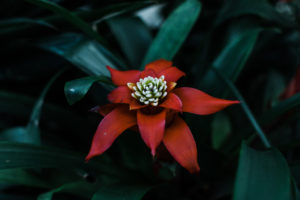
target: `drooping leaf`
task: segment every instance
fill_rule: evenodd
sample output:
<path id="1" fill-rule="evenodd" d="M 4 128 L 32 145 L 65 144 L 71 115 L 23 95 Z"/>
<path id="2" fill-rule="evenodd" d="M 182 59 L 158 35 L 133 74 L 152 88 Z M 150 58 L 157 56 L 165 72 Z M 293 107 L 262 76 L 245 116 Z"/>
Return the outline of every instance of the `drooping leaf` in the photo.
<path id="1" fill-rule="evenodd" d="M 69 104 L 71 105 L 77 102 L 83 98 L 87 93 L 93 84 L 94 83 L 98 81 L 109 84 L 111 85 L 112 83 L 108 77 L 102 76 L 98 76 L 100 77 L 86 77 L 66 82 L 64 89 L 65 95 Z"/>
<path id="2" fill-rule="evenodd" d="M 19 142 L 36 144 L 40 144 L 40 135 L 39 126 L 40 116 L 45 97 L 49 89 L 55 81 L 65 70 L 65 68 L 54 75 L 44 88 L 41 94 L 36 102 L 34 107 L 29 121 L 26 127 L 17 127 L 8 129 L 0 133 L 0 138 L 4 139 L 5 140 Z"/>
<path id="3" fill-rule="evenodd" d="M 129 184 L 121 183 L 119 184 L 115 184 L 107 186 L 102 186 L 93 197 L 92 200 L 100 200 L 104 199 L 115 200 L 141 200 L 142 198 L 146 193 L 146 192 L 150 190 L 153 186 L 138 184 Z"/>
<path id="4" fill-rule="evenodd" d="M 106 67 L 108 65 L 114 68 L 119 67 L 123 67 L 126 65 L 121 63 L 117 58 L 102 46 L 102 45 L 79 34 L 72 33 L 68 33 L 55 37 L 51 37 L 39 42 L 37 45 L 46 50 L 61 56 L 73 64 L 80 69 L 89 74 L 95 76 L 99 76 L 103 75 L 105 76 L 109 76 L 109 73 Z"/>
<path id="5" fill-rule="evenodd" d="M 113 18 L 107 21 L 111 29 L 119 43 L 124 53 L 129 60 L 132 66 L 136 68 L 140 68 L 142 60 L 146 53 L 147 49 L 150 45 L 152 41 L 152 37 L 149 30 L 146 26 L 139 18 L 135 17 L 128 17 L 120 16 L 122 17 Z"/>
<path id="6" fill-rule="evenodd" d="M 291 192 L 292 188 L 291 182 L 292 183 L 289 169 L 287 164 L 283 156 L 277 149 L 273 149 L 265 151 L 258 151 L 253 149 L 249 147 L 244 143 L 243 143 L 240 155 L 239 163 L 235 183 L 234 191 L 233 196 L 233 200 L 264 200 L 268 199 L 277 200 L 292 200 Z"/>
<path id="7" fill-rule="evenodd" d="M 143 65 L 141 67 L 143 69 L 144 65 L 158 59 L 163 58 L 168 60 L 172 60 L 185 40 L 197 19 L 199 15 L 201 8 L 201 3 L 197 0 L 186 0 L 181 3 L 168 17 L 162 25 L 158 33 L 147 52 L 147 53 L 143 61 Z"/>
<path id="8" fill-rule="evenodd" d="M 62 16 L 63 18 L 71 23 L 80 29 L 90 37 L 98 41 L 99 43 L 106 44 L 106 42 L 98 33 L 93 30 L 91 26 L 79 17 L 75 15 L 75 14 L 64 8 L 53 2 L 46 0 L 25 0 L 28 2 L 50 10 Z"/>
<path id="9" fill-rule="evenodd" d="M 47 188 L 49 187 L 49 183 L 48 183 L 41 178 L 42 177 L 35 176 L 27 171 L 22 169 L 3 169 L 1 170 L 0 171 L 0 184 L 13 185 L 19 185 L 36 187 Z"/>

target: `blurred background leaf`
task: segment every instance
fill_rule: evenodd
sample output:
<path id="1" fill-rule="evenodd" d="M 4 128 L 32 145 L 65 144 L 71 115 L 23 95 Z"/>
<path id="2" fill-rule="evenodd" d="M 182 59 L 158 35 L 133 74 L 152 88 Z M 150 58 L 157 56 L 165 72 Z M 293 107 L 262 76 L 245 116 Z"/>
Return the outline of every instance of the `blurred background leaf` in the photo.
<path id="1" fill-rule="evenodd" d="M 244 142 L 241 149 L 238 169 L 236 179 L 234 192 L 233 197 L 234 200 L 250 199 L 260 199 L 258 200 L 269 199 L 279 200 L 286 199 L 292 199 L 292 195 L 291 193 L 292 187 L 289 169 L 287 163 L 278 150 L 274 149 L 263 152 L 257 151 L 248 147 Z"/>
<path id="2" fill-rule="evenodd" d="M 0 7 L 0 53 L 1 57 L 0 80 L 0 131 L 2 135 L 0 146 L 0 199 L 24 200 L 29 199 L 78 200 L 95 199 L 130 199 L 159 200 L 164 199 L 187 200 L 202 199 L 219 200 L 240 199 L 297 199 L 299 180 L 299 158 L 300 132 L 299 95 L 291 83 L 296 80 L 300 62 L 300 0 L 266 0 L 186 0 L 182 1 L 158 0 L 125 1 L 121 0 L 104 1 L 62 0 L 3 0 Z M 193 134 L 197 144 L 201 170 L 199 174 L 190 174 L 177 164 L 161 145 L 161 155 L 153 158 L 136 130 L 126 130 L 104 154 L 85 164 L 84 158 L 88 152 L 94 132 L 102 118 L 98 113 L 88 112 L 93 108 L 108 103 L 107 95 L 113 88 L 106 65 L 119 70 L 143 69 L 146 64 L 158 58 L 169 59 L 188 75 L 178 81 L 178 86 L 195 87 L 219 98 L 242 100 L 241 106 L 233 106 L 215 115 L 209 116 L 182 115 Z M 69 70 L 62 74 L 48 90 L 44 88 L 52 77 L 65 67 Z M 267 138 L 273 149 L 261 151 L 267 146 L 255 135 L 256 131 Z M 251 148 L 244 144 L 239 158 L 240 145 L 245 139 Z M 282 93 L 288 90 L 294 91 L 287 96 Z M 215 69 L 220 73 L 221 77 L 215 73 Z"/>
<path id="3" fill-rule="evenodd" d="M 169 60 L 172 60 L 175 55 L 181 46 L 188 35 L 193 26 L 197 19 L 200 13 L 201 7 L 201 3 L 197 0 L 186 0 L 181 3 L 168 17 L 162 25 L 160 29 L 148 50 L 145 56 L 141 69 L 148 63 L 155 60 L 162 58 Z"/>

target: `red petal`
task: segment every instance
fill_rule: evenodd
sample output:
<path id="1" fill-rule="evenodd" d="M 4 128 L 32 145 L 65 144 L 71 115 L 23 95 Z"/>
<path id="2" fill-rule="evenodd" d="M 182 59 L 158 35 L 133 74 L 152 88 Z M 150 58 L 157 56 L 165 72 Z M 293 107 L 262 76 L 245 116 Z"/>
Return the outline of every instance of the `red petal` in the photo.
<path id="1" fill-rule="evenodd" d="M 292 79 L 291 81 L 284 91 L 280 96 L 281 100 L 283 100 L 289 98 L 294 95 L 300 91 L 300 69 L 299 67 L 295 75 Z"/>
<path id="2" fill-rule="evenodd" d="M 163 70 L 172 66 L 172 62 L 171 61 L 163 60 L 165 59 L 161 59 L 157 60 L 148 64 L 145 66 L 145 70 L 147 69 L 151 69 L 155 71 L 157 74 L 161 72 Z"/>
<path id="3" fill-rule="evenodd" d="M 172 91 L 181 99 L 181 100 L 183 104 L 183 112 L 188 112 L 200 115 L 206 115 L 214 113 L 219 111 L 225 108 L 230 105 L 239 103 L 239 101 L 233 101 L 216 98 L 209 95 L 199 90 L 192 88 L 187 87 L 183 87 L 181 88 L 177 88 Z"/>
<path id="4" fill-rule="evenodd" d="M 157 75 L 154 70 L 150 69 L 147 69 L 145 70 L 141 73 L 140 78 L 144 78 L 148 76 L 155 77 L 157 77 Z"/>
<path id="5" fill-rule="evenodd" d="M 165 122 L 166 114 L 165 110 L 162 111 L 156 114 L 149 114 L 149 115 L 144 113 L 140 110 L 138 110 L 137 115 L 137 121 L 140 133 L 143 139 L 146 144 L 151 150 L 152 155 L 154 156 L 157 147 L 161 142 L 163 138 L 165 126 Z"/>
<path id="6" fill-rule="evenodd" d="M 116 108 L 117 104 L 105 104 L 107 105 L 100 106 L 98 109 L 98 113 L 102 115 L 102 116 L 106 116 L 108 114 L 113 110 Z"/>
<path id="7" fill-rule="evenodd" d="M 134 110 L 143 108 L 147 106 L 149 105 L 144 105 L 139 103 L 136 99 L 133 99 L 130 103 L 130 110 Z"/>
<path id="8" fill-rule="evenodd" d="M 119 106 L 107 115 L 104 118 L 100 123 L 97 129 L 93 139 L 90 151 L 86 158 L 86 160 L 88 160 L 95 156 L 102 154 L 105 151 L 111 146 L 114 141 L 122 132 L 131 127 L 135 125 L 136 125 L 136 116 L 135 112 L 132 112 L 128 110 L 128 106 Z"/>
<path id="9" fill-rule="evenodd" d="M 141 72 L 137 70 L 133 70 L 123 71 L 116 70 L 108 66 L 107 67 L 111 74 L 111 78 L 113 83 L 118 86 L 127 85 L 127 83 L 136 83 L 138 80 L 140 76 Z"/>
<path id="10" fill-rule="evenodd" d="M 168 82 L 170 81 L 175 82 L 183 76 L 185 76 L 185 73 L 178 69 L 179 68 L 174 67 L 170 67 L 166 69 L 165 69 L 159 73 L 158 77 L 162 76 L 163 75 L 165 76 L 165 80 Z"/>
<path id="11" fill-rule="evenodd" d="M 131 90 L 126 86 L 119 86 L 110 93 L 109 93 L 107 97 L 110 102 L 115 103 L 124 103 L 129 104 L 133 98 L 131 95 Z"/>
<path id="12" fill-rule="evenodd" d="M 177 96 L 173 93 L 169 93 L 164 101 L 158 106 L 171 109 L 176 110 L 180 112 L 182 112 L 182 103 L 179 97 Z"/>
<path id="13" fill-rule="evenodd" d="M 199 172 L 200 168 L 197 161 L 197 148 L 192 134 L 189 128 L 185 122 L 178 116 L 175 116 L 173 123 L 168 127 L 167 126 L 163 140 L 163 141 L 166 147 L 170 153 L 178 163 L 188 170 L 190 173 L 194 173 Z"/>

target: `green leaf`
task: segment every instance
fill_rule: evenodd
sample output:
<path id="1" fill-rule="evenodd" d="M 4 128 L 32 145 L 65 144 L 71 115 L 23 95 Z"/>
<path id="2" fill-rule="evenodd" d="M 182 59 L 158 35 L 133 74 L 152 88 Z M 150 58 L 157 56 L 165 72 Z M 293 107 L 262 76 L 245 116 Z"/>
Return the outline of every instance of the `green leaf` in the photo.
<path id="1" fill-rule="evenodd" d="M 105 6 L 98 9 L 87 10 L 85 9 L 77 10 L 73 12 L 72 11 L 73 15 L 77 16 L 87 21 L 93 21 L 101 19 L 104 20 L 108 16 L 115 16 L 126 13 L 134 11 L 152 4 L 154 2 L 145 0 L 146 1 L 131 2 L 113 3 L 115 4 Z M 20 18 L 25 19 L 23 24 L 20 20 L 20 24 L 15 24 L 18 26 L 12 26 L 9 28 L 4 29 L 0 28 L 0 34 L 1 38 L 5 37 L 12 38 L 11 36 L 15 36 L 15 33 L 18 33 L 18 36 L 26 37 L 27 35 L 31 36 L 33 34 L 27 30 L 31 30 L 37 26 L 41 26 L 45 23 L 51 25 L 53 28 L 53 25 L 59 27 L 68 27 L 69 22 L 64 19 L 63 15 L 54 14 L 54 15 L 49 16 L 39 19 L 41 20 L 32 19 L 35 21 L 32 23 L 24 18 Z M 17 20 L 11 23 L 18 23 L 19 17 Z M 30 18 L 27 19 L 31 20 Z"/>
<path id="2" fill-rule="evenodd" d="M 124 183 L 120 184 L 115 184 L 106 186 L 102 186 L 98 192 L 93 196 L 92 200 L 101 200 L 105 199 L 114 200 L 141 200 L 142 198 L 146 193 L 148 191 L 152 188 L 152 186 L 140 184 L 127 184 Z"/>
<path id="3" fill-rule="evenodd" d="M 269 108 L 271 104 L 272 107 L 278 104 L 280 100 L 280 96 L 284 90 L 285 88 L 284 78 L 283 75 L 278 72 L 274 71 L 272 71 L 268 74 L 267 79 L 267 81 L 265 85 L 263 100 L 264 108 Z"/>
<path id="4" fill-rule="evenodd" d="M 283 156 L 277 149 L 273 149 L 266 151 L 261 152 L 253 149 L 249 147 L 244 143 L 243 144 L 241 150 L 234 190 L 233 196 L 233 200 L 264 200 L 268 199 L 273 200 L 291 200 L 292 198 L 291 191 L 292 189 L 290 172 L 287 164 Z"/>
<path id="5" fill-rule="evenodd" d="M 0 142 L 0 169 L 25 168 L 41 168 L 61 167 L 66 166 L 73 167 L 82 165 L 85 159 L 81 156 L 78 156 L 78 154 L 71 153 L 67 151 L 57 150 L 31 144 L 16 143 L 10 142 Z"/>
<path id="6" fill-rule="evenodd" d="M 93 30 L 91 26 L 79 17 L 75 15 L 75 14 L 64 8 L 60 6 L 53 2 L 46 0 L 25 0 L 28 2 L 50 10 L 58 14 L 71 23 L 75 26 L 77 27 L 85 33 L 90 37 L 98 41 L 99 43 L 106 44 L 106 42 L 97 32 Z"/>
<path id="7" fill-rule="evenodd" d="M 83 181 L 76 181 L 78 182 L 67 183 L 57 188 L 51 190 L 38 196 L 37 200 L 52 200 L 53 196 L 55 193 L 64 192 L 74 194 L 87 198 L 91 198 L 93 193 L 97 190 L 94 188 L 98 185 L 90 183 Z"/>
<path id="8" fill-rule="evenodd" d="M 0 138 L 3 142 L 3 140 L 17 142 L 26 143 L 39 144 L 39 133 L 40 133 L 37 127 L 36 128 L 32 127 L 31 128 L 19 126 L 20 127 L 16 127 L 10 128 L 5 130 L 0 133 Z"/>
<path id="9" fill-rule="evenodd" d="M 243 29 L 242 31 L 238 33 L 232 34 L 229 40 L 229 41 L 225 47 L 221 52 L 218 57 L 214 60 L 213 65 L 216 68 L 220 71 L 226 73 L 226 76 L 230 78 L 230 80 L 234 81 L 236 79 L 243 68 L 248 58 L 251 53 L 256 42 L 257 38 L 259 34 L 263 29 L 260 27 L 251 27 L 247 30 Z M 235 59 L 232 59 L 232 55 L 235 55 Z"/>
<path id="10" fill-rule="evenodd" d="M 25 170 L 21 169 L 3 169 L 1 170 L 0 171 L 0 184 L 11 185 L 19 185 L 37 187 L 47 188 L 49 187 L 49 183 L 45 182 L 43 179 L 36 175 L 34 175 Z"/>
<path id="11" fill-rule="evenodd" d="M 8 129 L 0 133 L 0 138 L 11 141 L 28 143 L 39 144 L 40 144 L 40 135 L 39 126 L 40 116 L 45 97 L 49 89 L 53 84 L 58 77 L 66 70 L 64 69 L 56 73 L 47 84 L 36 102 L 31 115 L 29 122 L 26 127 L 17 127 Z"/>
<path id="12" fill-rule="evenodd" d="M 7 142 L 0 142 L 0 169 L 27 168 L 56 168 L 71 169 L 83 167 L 90 167 L 99 172 L 116 177 L 127 179 L 130 177 L 134 180 L 134 175 L 132 172 L 118 166 L 113 165 L 109 162 L 104 160 L 92 161 L 85 163 L 84 155 L 70 151 L 53 147 L 46 147 L 37 145 L 21 143 Z"/>
<path id="13" fill-rule="evenodd" d="M 217 113 L 215 116 L 213 121 L 212 122 L 212 145 L 214 149 L 219 149 L 219 148 L 227 138 L 229 135 L 231 131 L 231 124 L 229 119 L 227 115 L 221 113 Z"/>
<path id="14" fill-rule="evenodd" d="M 87 93 L 93 84 L 94 83 L 98 81 L 109 84 L 112 84 L 109 78 L 105 76 L 101 76 L 97 77 L 86 77 L 70 81 L 66 83 L 64 89 L 65 95 L 69 104 L 71 105 L 77 102 L 83 98 Z"/>
<path id="15" fill-rule="evenodd" d="M 152 41 L 152 37 L 150 31 L 147 27 L 139 18 L 135 17 L 126 17 L 122 16 L 117 18 L 113 18 L 107 21 L 114 35 L 118 41 L 124 54 L 126 55 L 130 62 L 132 66 L 136 68 L 140 68 L 142 60 L 146 53 L 147 49 L 150 45 Z"/>
<path id="16" fill-rule="evenodd" d="M 266 124 L 270 123 L 271 122 L 279 117 L 283 114 L 289 111 L 298 107 L 299 107 L 300 103 L 300 93 L 298 93 L 293 96 L 279 103 L 268 111 L 263 114 L 260 119 L 261 123 Z"/>
<path id="17" fill-rule="evenodd" d="M 243 97 L 235 86 L 224 74 L 217 70 L 218 69 L 213 68 L 216 73 L 226 84 L 231 90 L 240 102 L 240 104 L 248 118 L 251 123 L 253 127 L 256 131 L 262 142 L 266 148 L 270 148 L 271 146 L 271 145 L 265 134 L 261 128 L 259 124 L 249 108 L 246 102 Z"/>
<path id="18" fill-rule="evenodd" d="M 251 26 L 247 23 L 245 24 L 238 24 L 231 32 L 228 37 L 228 41 L 225 46 L 214 61 L 212 65 L 214 67 L 221 73 L 225 75 L 233 82 L 237 79 L 240 73 L 244 67 L 253 49 L 260 32 L 263 30 L 260 26 L 253 25 Z M 211 68 L 205 75 L 201 83 L 202 86 L 208 90 L 208 92 L 212 93 L 217 96 L 221 95 L 225 89 L 224 84 L 216 76 L 216 75 Z"/>
<path id="19" fill-rule="evenodd" d="M 104 75 L 105 76 L 109 76 L 109 73 L 106 67 L 108 65 L 114 68 L 117 66 L 126 66 L 120 62 L 115 56 L 108 51 L 100 44 L 92 40 L 86 38 L 79 34 L 72 33 L 68 33 L 55 37 L 51 37 L 39 42 L 38 46 L 46 50 L 54 53 L 64 58 L 73 64 L 80 69 L 91 75 L 96 76 Z"/>
<path id="20" fill-rule="evenodd" d="M 177 7 L 169 16 L 162 25 L 158 33 L 150 47 L 144 59 L 142 67 L 146 64 L 155 60 L 163 58 L 171 61 L 176 54 L 191 30 L 199 15 L 201 8 L 201 3 L 197 0 L 186 0 Z"/>
<path id="21" fill-rule="evenodd" d="M 49 28 L 56 29 L 53 25 L 43 20 L 34 19 L 22 17 L 23 18 L 19 17 L 21 18 L 13 18 L 4 20 L 0 20 L 0 28 L 2 33 L 3 29 L 9 29 L 13 28 L 26 24 L 34 24 L 47 27 Z"/>
<path id="22" fill-rule="evenodd" d="M 228 0 L 224 5 L 224 6 L 219 15 L 215 23 L 215 26 L 217 26 L 232 18 L 236 18 L 241 16 L 254 15 L 266 20 L 280 23 L 280 24 L 285 26 L 290 25 L 292 25 L 292 20 L 290 19 L 286 16 L 282 15 L 275 10 L 274 6 L 273 6 L 266 0 Z"/>

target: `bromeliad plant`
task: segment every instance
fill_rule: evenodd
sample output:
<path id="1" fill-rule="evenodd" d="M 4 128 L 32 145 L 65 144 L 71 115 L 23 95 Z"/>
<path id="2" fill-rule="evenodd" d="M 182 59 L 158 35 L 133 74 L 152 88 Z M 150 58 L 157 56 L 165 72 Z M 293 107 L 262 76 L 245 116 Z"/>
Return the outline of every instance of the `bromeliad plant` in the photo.
<path id="1" fill-rule="evenodd" d="M 112 81 L 117 87 L 108 96 L 108 100 L 112 103 L 99 107 L 99 113 L 105 117 L 100 123 L 94 136 L 91 148 L 86 160 L 101 154 L 109 148 L 117 137 L 125 130 L 137 125 L 142 138 L 146 144 L 151 150 L 152 155 L 155 156 L 157 147 L 162 142 L 176 161 L 191 173 L 195 173 L 200 170 L 197 159 L 197 148 L 192 134 L 188 126 L 178 114 L 185 112 L 201 115 L 206 115 L 215 113 L 233 104 L 239 103 L 239 101 L 233 101 L 216 98 L 209 95 L 199 90 L 189 87 L 175 88 L 177 80 L 186 74 L 172 65 L 172 62 L 161 59 L 147 64 L 144 71 L 133 70 L 125 71 L 120 71 L 107 67 L 111 74 Z"/>

